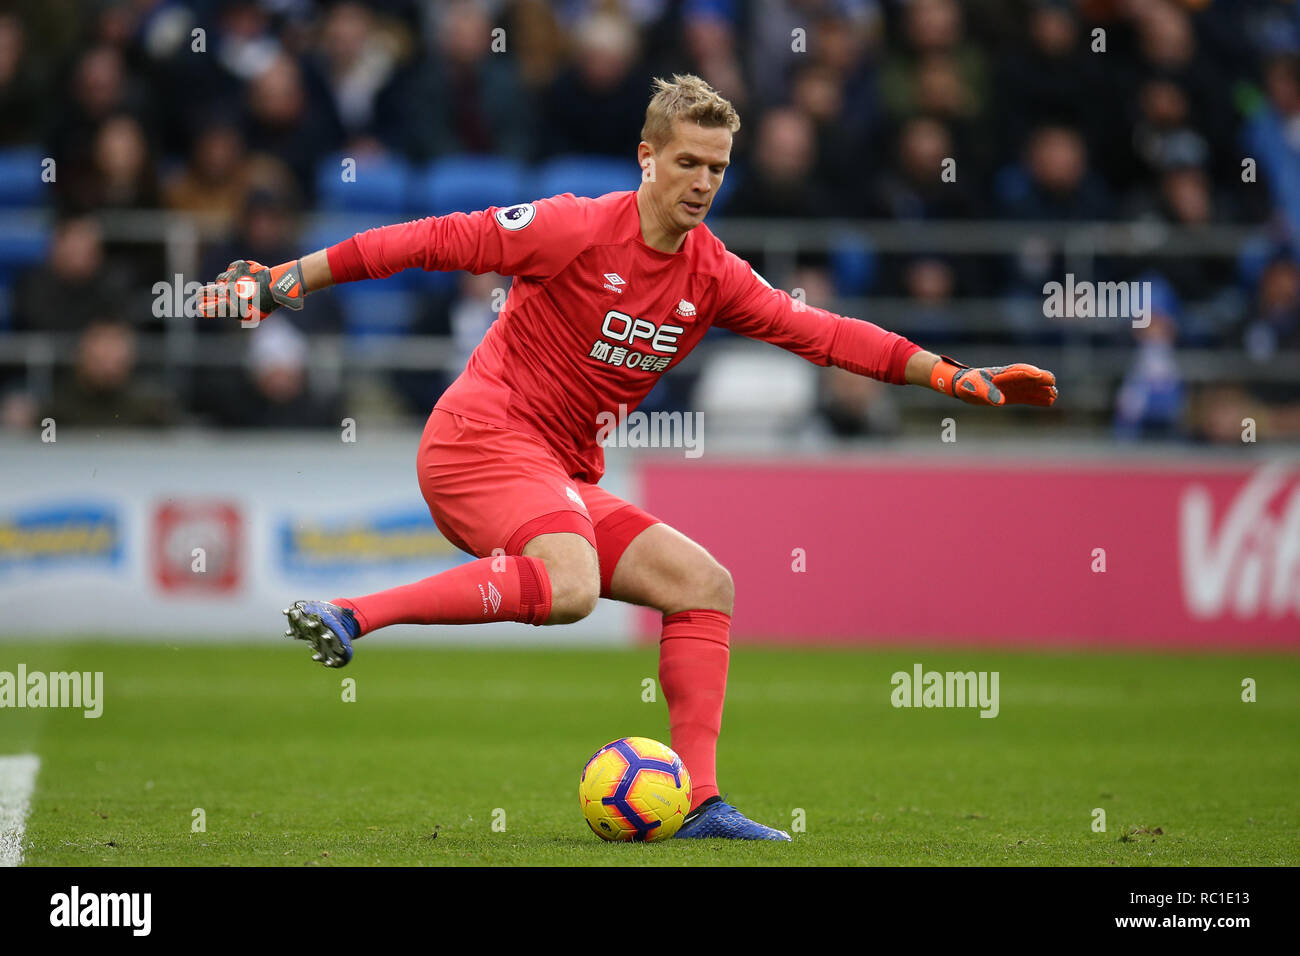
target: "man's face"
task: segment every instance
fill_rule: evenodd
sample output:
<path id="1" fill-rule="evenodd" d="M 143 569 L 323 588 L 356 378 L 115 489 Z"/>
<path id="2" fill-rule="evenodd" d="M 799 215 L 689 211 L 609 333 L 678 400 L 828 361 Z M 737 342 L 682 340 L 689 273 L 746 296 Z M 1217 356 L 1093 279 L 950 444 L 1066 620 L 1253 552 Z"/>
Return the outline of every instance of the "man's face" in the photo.
<path id="1" fill-rule="evenodd" d="M 674 136 L 656 153 L 647 142 L 641 142 L 639 149 L 639 159 L 642 166 L 644 184 L 655 206 L 662 210 L 668 222 L 684 233 L 703 221 L 715 197 L 729 163 L 733 135 L 726 127 L 706 128 L 696 123 L 679 120 L 674 126 Z"/>

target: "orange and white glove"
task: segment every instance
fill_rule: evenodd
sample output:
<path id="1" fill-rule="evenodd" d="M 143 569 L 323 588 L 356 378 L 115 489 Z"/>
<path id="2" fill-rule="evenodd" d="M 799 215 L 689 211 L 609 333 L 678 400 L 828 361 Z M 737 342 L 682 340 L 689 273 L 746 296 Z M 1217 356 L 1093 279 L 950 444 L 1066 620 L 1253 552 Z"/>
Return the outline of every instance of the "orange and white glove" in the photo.
<path id="1" fill-rule="evenodd" d="M 1007 404 L 1025 404 L 1039 406 L 1051 406 L 1057 398 L 1054 373 L 1032 365 L 1021 363 L 1006 366 L 974 368 L 959 363 L 947 356 L 942 356 L 931 371 L 930 384 L 936 390 L 956 397 L 970 404 L 999 406 Z"/>
<path id="2" fill-rule="evenodd" d="M 240 316 L 243 327 L 254 327 L 278 307 L 282 306 L 295 310 L 303 309 L 305 292 L 299 259 L 269 268 L 252 260 L 236 260 L 211 283 L 204 287 L 200 302 L 200 314 L 206 317 Z"/>

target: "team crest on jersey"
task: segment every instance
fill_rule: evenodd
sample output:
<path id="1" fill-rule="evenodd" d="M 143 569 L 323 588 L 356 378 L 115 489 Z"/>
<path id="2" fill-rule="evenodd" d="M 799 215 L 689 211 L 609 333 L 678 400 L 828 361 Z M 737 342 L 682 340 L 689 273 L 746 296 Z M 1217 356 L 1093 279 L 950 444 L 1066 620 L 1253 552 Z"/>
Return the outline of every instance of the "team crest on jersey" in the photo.
<path id="1" fill-rule="evenodd" d="M 677 315 L 687 318 L 696 316 L 696 308 L 694 304 L 683 298 L 679 302 L 675 310 Z"/>
<path id="2" fill-rule="evenodd" d="M 523 203 L 502 208 L 496 212 L 495 217 L 498 223 L 502 228 L 512 231 L 516 231 L 524 228 L 532 222 L 536 213 L 536 207 L 531 203 Z"/>

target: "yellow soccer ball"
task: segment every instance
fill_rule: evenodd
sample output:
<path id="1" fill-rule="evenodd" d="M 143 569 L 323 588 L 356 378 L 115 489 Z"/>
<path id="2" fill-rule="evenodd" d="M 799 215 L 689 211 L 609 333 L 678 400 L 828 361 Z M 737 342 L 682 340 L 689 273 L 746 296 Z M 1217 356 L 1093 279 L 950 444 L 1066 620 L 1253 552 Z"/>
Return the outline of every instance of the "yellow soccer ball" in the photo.
<path id="1" fill-rule="evenodd" d="M 678 831 L 690 809 L 692 788 L 689 774 L 680 757 L 666 745 L 645 737 L 625 737 L 605 745 L 590 758 L 582 772 L 579 788 L 580 808 L 589 826 L 596 835 L 608 841 L 656 841 L 670 838 Z"/>

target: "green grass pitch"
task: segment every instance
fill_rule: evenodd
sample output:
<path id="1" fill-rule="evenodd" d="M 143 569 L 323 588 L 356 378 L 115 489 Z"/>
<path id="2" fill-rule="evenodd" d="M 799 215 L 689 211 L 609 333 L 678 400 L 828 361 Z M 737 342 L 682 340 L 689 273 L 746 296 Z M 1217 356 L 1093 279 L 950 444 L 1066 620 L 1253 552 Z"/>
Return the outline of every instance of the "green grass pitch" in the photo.
<path id="1" fill-rule="evenodd" d="M 27 828 L 26 863 L 38 865 L 415 865 L 482 864 L 955 865 L 1295 865 L 1300 859 L 1300 660 L 1293 656 L 998 653 L 962 650 L 734 650 L 719 761 L 720 783 L 732 802 L 757 820 L 791 830 L 800 809 L 805 824 L 792 845 L 686 841 L 644 845 L 600 843 L 587 829 L 577 809 L 577 778 L 587 756 L 612 738 L 634 734 L 669 740 L 666 706 L 642 700 L 644 678 L 656 676 L 656 650 L 455 650 L 405 646 L 379 637 L 363 641 L 351 667 L 331 672 L 311 663 L 303 646 L 127 645 L 104 643 L 0 643 L 0 669 L 103 671 L 105 705 L 99 720 L 71 710 L 0 710 L 0 754 L 36 753 L 42 762 Z M 919 662 L 932 670 L 998 670 L 1001 714 L 983 720 L 974 709 L 894 709 L 889 675 Z M 1257 703 L 1241 701 L 1242 679 L 1257 681 Z M 356 702 L 343 702 L 343 679 L 355 678 Z M 1093 832 L 1094 808 L 1105 809 L 1107 829 Z M 192 832 L 194 809 L 205 811 L 206 831 Z"/>

